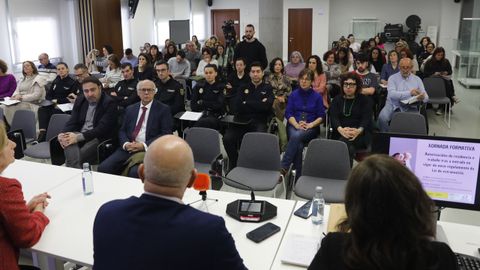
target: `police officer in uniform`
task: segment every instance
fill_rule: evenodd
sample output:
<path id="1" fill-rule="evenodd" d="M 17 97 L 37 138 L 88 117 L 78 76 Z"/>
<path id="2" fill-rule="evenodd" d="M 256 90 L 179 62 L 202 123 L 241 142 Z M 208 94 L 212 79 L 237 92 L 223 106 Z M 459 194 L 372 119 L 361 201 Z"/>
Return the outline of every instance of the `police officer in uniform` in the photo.
<path id="1" fill-rule="evenodd" d="M 130 105 L 140 101 L 140 98 L 138 97 L 136 88 L 138 81 L 138 79 L 134 77 L 134 71 L 132 65 L 129 63 L 125 63 L 121 65 L 123 78 L 125 79 L 118 82 L 110 93 L 110 96 L 117 101 L 118 106 L 122 109 L 124 109 Z"/>
<path id="2" fill-rule="evenodd" d="M 204 69 L 205 79 L 205 83 L 198 83 L 193 90 L 191 104 L 192 111 L 199 112 L 203 112 L 202 117 L 193 126 L 210 128 L 218 130 L 220 129 L 220 117 L 222 116 L 224 109 L 224 97 L 223 93 L 225 88 L 224 84 L 217 81 L 218 67 L 212 64 L 207 64 Z"/>
<path id="3" fill-rule="evenodd" d="M 250 74 L 251 82 L 245 87 L 239 90 L 236 100 L 236 107 L 237 111 L 235 115 L 236 119 L 248 120 L 248 124 L 233 124 L 229 126 L 223 138 L 223 141 L 225 149 L 229 158 L 229 169 L 233 169 L 236 165 L 238 154 L 237 147 L 240 143 L 245 133 L 250 132 L 267 132 L 267 120 L 272 114 L 272 106 L 274 98 L 273 91 L 271 85 L 263 83 L 263 75 L 262 64 L 259 62 L 253 62 L 251 65 Z"/>
<path id="4" fill-rule="evenodd" d="M 157 92 L 155 98 L 170 107 L 172 115 L 173 116 L 179 112 L 185 111 L 184 100 L 184 90 L 182 85 L 172 77 L 169 73 L 169 66 L 167 62 L 160 60 L 155 63 L 155 70 L 157 74 L 159 79 L 155 83 L 157 88 Z"/>
<path id="5" fill-rule="evenodd" d="M 181 129 L 180 121 L 174 118 L 175 115 L 179 112 L 185 111 L 185 107 L 184 98 L 185 91 L 182 85 L 171 76 L 169 72 L 169 65 L 165 60 L 160 60 L 155 63 L 155 69 L 158 78 L 155 82 L 157 90 L 157 92 L 154 98 L 165 104 L 169 106 L 171 111 L 171 114 L 173 118 L 174 127 L 177 131 L 179 136 L 183 137 L 183 133 Z"/>

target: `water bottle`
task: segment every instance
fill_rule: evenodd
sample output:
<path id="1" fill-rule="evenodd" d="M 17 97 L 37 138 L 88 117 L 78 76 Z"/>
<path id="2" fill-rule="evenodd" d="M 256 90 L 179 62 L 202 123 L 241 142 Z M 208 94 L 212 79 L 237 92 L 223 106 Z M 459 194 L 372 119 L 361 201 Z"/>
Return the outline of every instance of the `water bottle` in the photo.
<path id="1" fill-rule="evenodd" d="M 315 193 L 312 202 L 311 220 L 314 225 L 318 225 L 322 223 L 323 222 L 325 201 L 323 195 L 323 190 L 321 186 L 317 186 L 315 189 Z"/>
<path id="2" fill-rule="evenodd" d="M 82 181 L 83 191 L 84 195 L 89 195 L 93 193 L 93 178 L 89 163 L 83 163 Z"/>

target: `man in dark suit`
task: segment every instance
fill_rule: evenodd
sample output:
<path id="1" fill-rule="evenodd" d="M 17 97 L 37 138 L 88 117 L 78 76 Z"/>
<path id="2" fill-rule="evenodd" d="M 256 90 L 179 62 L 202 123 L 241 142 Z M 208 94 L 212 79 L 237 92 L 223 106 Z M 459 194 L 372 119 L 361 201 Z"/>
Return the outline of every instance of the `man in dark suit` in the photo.
<path id="1" fill-rule="evenodd" d="M 99 172 L 114 174 L 120 174 L 126 166 L 127 161 L 133 154 L 146 151 L 149 144 L 158 137 L 163 135 L 172 133 L 172 117 L 168 106 L 154 99 L 155 91 L 155 84 L 149 80 L 142 80 L 137 85 L 137 93 L 141 101 L 130 106 L 126 110 L 124 120 L 121 128 L 119 134 L 120 147 L 109 157 L 100 164 L 98 168 Z M 136 165 L 130 169 L 129 177 L 138 177 Z"/>
<path id="2" fill-rule="evenodd" d="M 185 141 L 175 135 L 165 135 L 155 140 L 149 147 L 146 153 L 144 164 L 140 165 L 139 171 L 140 177 L 144 183 L 145 193 L 139 197 L 134 197 L 108 202 L 99 209 L 95 219 L 93 231 L 94 255 L 94 270 L 111 269 L 207 269 L 211 270 L 220 269 L 227 269 L 231 270 L 246 269 L 236 249 L 234 241 L 230 233 L 226 229 L 224 220 L 218 216 L 203 212 L 184 204 L 181 200 L 187 187 L 191 186 L 196 178 L 192 151 Z"/>
<path id="3" fill-rule="evenodd" d="M 67 167 L 81 168 L 83 162 L 92 162 L 96 157 L 97 146 L 100 142 L 106 139 L 112 138 L 116 131 L 117 113 L 117 106 L 115 101 L 102 91 L 102 84 L 96 77 L 87 77 L 82 82 L 82 87 L 83 95 L 78 95 L 72 111 L 71 117 L 64 127 L 62 132 L 58 136 L 58 140 L 60 144 L 64 149 Z"/>

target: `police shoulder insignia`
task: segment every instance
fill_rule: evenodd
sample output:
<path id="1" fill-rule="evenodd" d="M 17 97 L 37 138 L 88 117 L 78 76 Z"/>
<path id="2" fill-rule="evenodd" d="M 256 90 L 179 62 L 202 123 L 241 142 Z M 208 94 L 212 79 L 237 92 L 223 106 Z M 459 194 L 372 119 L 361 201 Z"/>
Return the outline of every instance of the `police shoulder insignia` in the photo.
<path id="1" fill-rule="evenodd" d="M 249 93 L 249 89 L 245 89 L 244 92 L 246 94 L 248 94 Z"/>
<path id="2" fill-rule="evenodd" d="M 182 88 L 178 91 L 181 93 L 179 94 L 183 96 L 185 94 L 185 90 Z"/>
<path id="3" fill-rule="evenodd" d="M 200 94 L 202 94 L 204 90 L 202 89 L 204 88 L 200 88 L 199 91 Z"/>

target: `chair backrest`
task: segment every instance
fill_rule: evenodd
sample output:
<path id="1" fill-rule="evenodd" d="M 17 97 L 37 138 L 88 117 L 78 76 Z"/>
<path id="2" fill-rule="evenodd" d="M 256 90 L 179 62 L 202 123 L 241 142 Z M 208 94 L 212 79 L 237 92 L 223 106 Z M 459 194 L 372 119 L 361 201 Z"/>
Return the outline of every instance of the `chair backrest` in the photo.
<path id="1" fill-rule="evenodd" d="M 244 135 L 240 148 L 237 166 L 242 167 L 261 170 L 267 170 L 276 171 L 280 170 L 280 153 L 278 137 L 272 134 L 260 132 L 251 132 Z"/>
<path id="2" fill-rule="evenodd" d="M 389 132 L 396 133 L 414 134 L 421 135 L 427 135 L 427 131 L 426 122 L 424 116 L 418 113 L 408 112 L 398 112 L 393 115 L 390 123 Z"/>
<path id="3" fill-rule="evenodd" d="M 302 169 L 302 175 L 316 177 L 335 179 L 346 180 L 351 170 L 349 154 L 347 144 L 341 141 L 324 139 L 314 139 L 309 143 Z"/>
<path id="4" fill-rule="evenodd" d="M 53 114 L 51 117 L 48 127 L 47 133 L 46 136 L 46 140 L 48 141 L 54 137 L 56 137 L 62 130 L 70 118 L 70 114 Z"/>
<path id="5" fill-rule="evenodd" d="M 19 129 L 23 130 L 23 135 L 24 133 L 25 138 L 36 138 L 36 119 L 35 114 L 33 111 L 27 110 L 17 110 L 14 114 L 11 125 L 10 129 L 13 130 L 19 130 Z"/>
<path id="6" fill-rule="evenodd" d="M 221 154 L 219 132 L 216 130 L 208 128 L 194 127 L 186 130 L 186 141 L 192 149 L 193 154 L 195 162 L 204 163 L 212 163 L 217 156 Z"/>
<path id="7" fill-rule="evenodd" d="M 445 83 L 443 79 L 439 77 L 428 77 L 423 79 L 424 86 L 429 98 L 441 98 L 446 97 L 446 88 Z"/>

